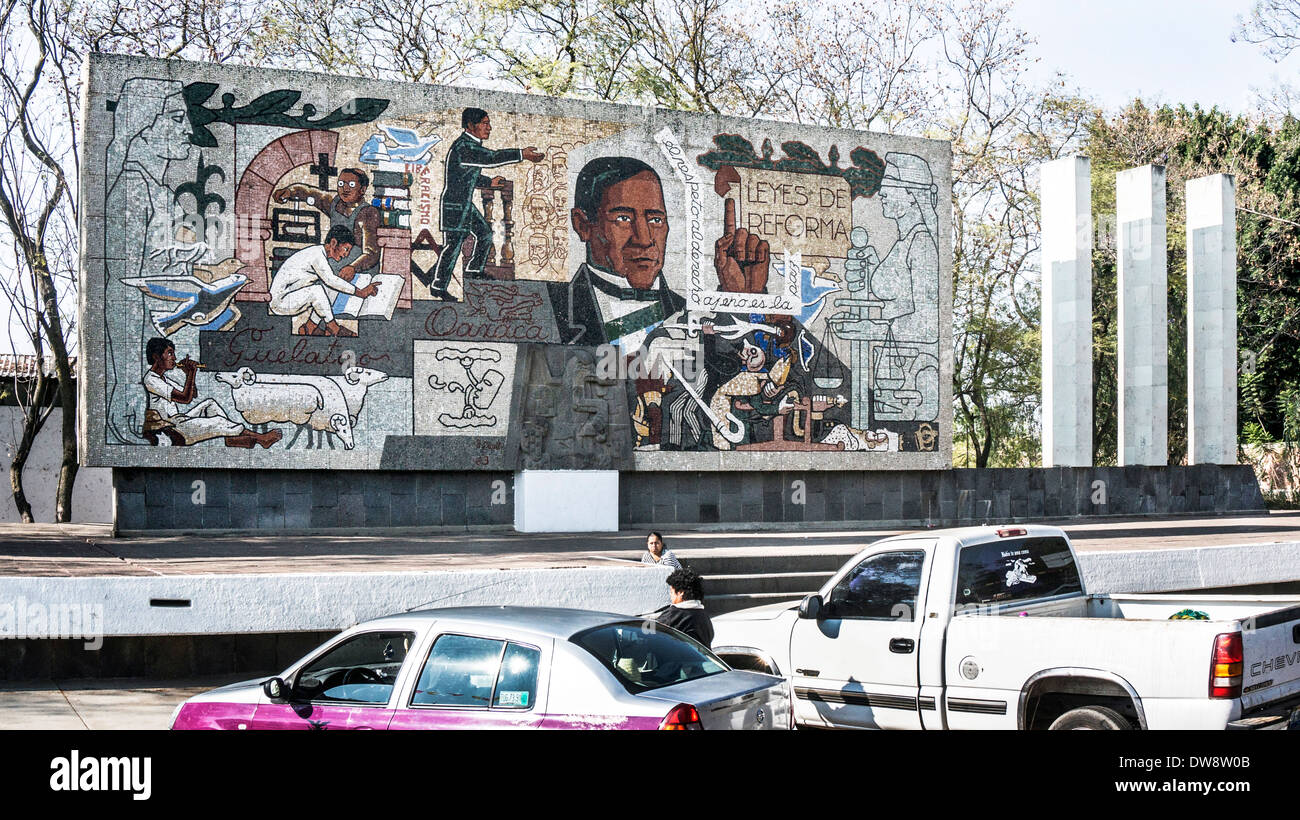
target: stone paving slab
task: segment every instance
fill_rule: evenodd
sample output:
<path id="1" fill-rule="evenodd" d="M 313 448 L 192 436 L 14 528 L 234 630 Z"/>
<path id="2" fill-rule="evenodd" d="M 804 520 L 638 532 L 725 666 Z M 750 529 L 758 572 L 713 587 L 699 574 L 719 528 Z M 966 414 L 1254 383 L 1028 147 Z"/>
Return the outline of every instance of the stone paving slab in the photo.
<path id="1" fill-rule="evenodd" d="M 167 729 L 172 711 L 184 700 L 198 693 L 247 678 L 246 675 L 226 675 L 192 680 L 162 681 L 131 678 L 0 684 L 0 724 L 8 729 L 31 730 L 163 730 Z"/>
<path id="2" fill-rule="evenodd" d="M 362 572 L 601 566 L 638 560 L 645 533 L 542 535 L 506 533 L 350 536 L 187 535 L 159 537 L 114 538 L 109 527 L 98 525 L 0 525 L 0 576 L 60 576 L 73 577 Z M 1080 551 L 1151 550 L 1300 541 L 1300 511 L 1277 511 L 1269 514 L 1211 517 L 1176 517 L 1048 521 L 1064 528 Z M 728 557 L 775 551 L 791 554 L 851 554 L 871 542 L 907 529 L 874 529 L 868 530 L 800 532 L 708 532 L 666 533 L 669 547 L 685 557 Z"/>

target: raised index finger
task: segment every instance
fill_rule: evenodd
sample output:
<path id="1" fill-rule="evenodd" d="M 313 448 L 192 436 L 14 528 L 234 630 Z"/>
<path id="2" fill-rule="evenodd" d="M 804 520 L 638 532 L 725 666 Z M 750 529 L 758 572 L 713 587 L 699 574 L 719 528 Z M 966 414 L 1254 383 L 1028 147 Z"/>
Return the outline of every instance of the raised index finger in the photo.
<path id="1" fill-rule="evenodd" d="M 735 201 L 728 197 L 724 202 L 724 235 L 730 236 L 735 232 L 736 226 Z"/>

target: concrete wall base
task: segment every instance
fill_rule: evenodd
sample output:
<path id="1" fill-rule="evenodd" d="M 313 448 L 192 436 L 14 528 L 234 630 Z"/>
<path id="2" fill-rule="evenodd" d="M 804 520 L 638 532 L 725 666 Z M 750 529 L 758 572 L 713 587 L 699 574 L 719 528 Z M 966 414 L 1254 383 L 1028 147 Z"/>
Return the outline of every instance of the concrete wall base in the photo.
<path id="1" fill-rule="evenodd" d="M 81 640 L 55 639 L 28 639 L 6 640 L 0 644 L 0 681 L 28 681 L 90 678 L 143 677 L 162 679 L 180 679 L 200 676 L 247 673 L 250 678 L 278 673 L 338 632 L 296 632 L 290 633 L 107 637 L 98 651 L 88 651 Z"/>
<path id="2" fill-rule="evenodd" d="M 1011 469 L 954 469 L 938 471 L 622 472 L 617 485 L 620 529 L 655 527 L 740 529 L 787 526 L 793 522 L 811 526 L 946 526 L 970 522 L 1193 513 L 1228 513 L 1264 510 L 1265 504 L 1251 466 L 1206 464 L 1189 466 L 1070 467 Z M 118 532 L 217 531 L 329 532 L 382 528 L 448 531 L 510 526 L 515 523 L 516 486 L 511 472 L 371 472 L 363 475 L 334 471 L 114 469 Z"/>

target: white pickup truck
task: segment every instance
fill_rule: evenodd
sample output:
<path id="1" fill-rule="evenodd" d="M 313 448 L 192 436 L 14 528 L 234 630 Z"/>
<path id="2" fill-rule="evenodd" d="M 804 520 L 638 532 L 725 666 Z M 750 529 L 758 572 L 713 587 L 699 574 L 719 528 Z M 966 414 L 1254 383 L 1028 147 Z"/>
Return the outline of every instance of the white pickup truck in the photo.
<path id="1" fill-rule="evenodd" d="M 734 666 L 784 675 L 793 687 L 796 723 L 801 726 L 897 729 L 1127 729 L 1300 728 L 1300 600 L 1283 596 L 1090 594 L 1084 587 L 1069 540 L 1059 528 L 1024 525 L 919 532 L 877 541 L 850 560 L 817 593 L 802 600 L 734 612 L 715 618 L 713 650 Z"/>

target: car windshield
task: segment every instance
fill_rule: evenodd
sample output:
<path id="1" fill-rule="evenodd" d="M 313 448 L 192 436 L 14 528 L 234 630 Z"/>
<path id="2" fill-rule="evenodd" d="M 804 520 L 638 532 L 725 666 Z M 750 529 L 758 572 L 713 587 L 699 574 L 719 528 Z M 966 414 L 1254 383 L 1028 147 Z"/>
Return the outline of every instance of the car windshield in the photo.
<path id="1" fill-rule="evenodd" d="M 570 640 L 594 656 L 615 675 L 628 691 L 638 693 L 728 671 L 726 664 L 704 646 L 652 620 L 604 625 L 575 635 Z"/>

